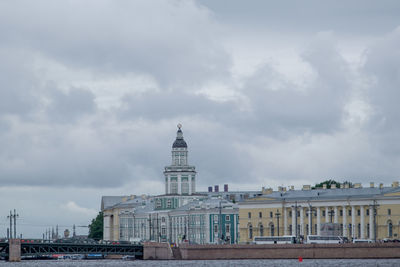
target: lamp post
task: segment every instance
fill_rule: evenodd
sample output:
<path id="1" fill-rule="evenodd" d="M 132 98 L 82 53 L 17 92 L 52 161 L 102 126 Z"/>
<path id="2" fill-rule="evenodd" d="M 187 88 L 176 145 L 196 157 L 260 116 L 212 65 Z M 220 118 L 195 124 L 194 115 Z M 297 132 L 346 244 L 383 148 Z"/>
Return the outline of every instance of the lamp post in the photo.
<path id="1" fill-rule="evenodd" d="M 277 231 L 279 237 L 280 235 L 279 220 L 281 214 L 281 212 L 280 214 L 278 209 L 275 214 L 275 216 L 277 220 Z"/>
<path id="2" fill-rule="evenodd" d="M 335 212 L 333 212 L 335 211 L 331 209 L 328 213 L 330 217 L 330 223 L 334 222 L 333 221 L 332 219 Z"/>

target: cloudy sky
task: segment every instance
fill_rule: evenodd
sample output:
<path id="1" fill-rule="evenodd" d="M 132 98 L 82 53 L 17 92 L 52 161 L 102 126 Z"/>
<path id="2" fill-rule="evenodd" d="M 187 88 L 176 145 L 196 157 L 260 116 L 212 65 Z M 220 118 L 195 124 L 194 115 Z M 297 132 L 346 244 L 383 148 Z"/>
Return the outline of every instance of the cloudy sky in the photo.
<path id="1" fill-rule="evenodd" d="M 331 178 L 341 181 L 348 180 L 366 184 L 370 182 L 389 184 L 400 177 L 400 4 L 398 0 L 368 1 L 258 1 L 218 0 L 178 1 L 44 0 L 32 1 L 6 0 L 0 3 L 0 236 L 6 235 L 8 210 L 16 208 L 19 214 L 18 229 L 24 236 L 39 237 L 49 227 L 59 224 L 61 229 L 87 225 L 99 210 L 102 195 L 163 194 L 163 167 L 170 163 L 170 149 L 176 135 L 176 125 L 181 122 L 189 150 L 189 161 L 198 170 L 197 189 L 204 192 L 209 185 L 229 183 L 231 190 L 247 189 L 258 190 L 263 186 L 271 187 L 310 184 Z M 86 233 L 86 228 L 78 227 L 78 233 Z"/>

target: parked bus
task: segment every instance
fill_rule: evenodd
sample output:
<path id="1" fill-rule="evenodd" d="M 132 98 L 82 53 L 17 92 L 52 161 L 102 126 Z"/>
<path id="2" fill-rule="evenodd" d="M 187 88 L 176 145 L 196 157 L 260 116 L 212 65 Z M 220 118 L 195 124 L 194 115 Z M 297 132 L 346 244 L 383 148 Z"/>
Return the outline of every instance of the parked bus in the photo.
<path id="1" fill-rule="evenodd" d="M 296 239 L 295 236 L 258 236 L 254 237 L 254 243 L 257 244 L 291 244 L 296 243 Z"/>
<path id="2" fill-rule="evenodd" d="M 324 236 L 312 235 L 308 235 L 307 238 L 307 244 L 332 244 L 347 243 L 348 241 L 349 240 L 345 237 L 339 236 Z"/>

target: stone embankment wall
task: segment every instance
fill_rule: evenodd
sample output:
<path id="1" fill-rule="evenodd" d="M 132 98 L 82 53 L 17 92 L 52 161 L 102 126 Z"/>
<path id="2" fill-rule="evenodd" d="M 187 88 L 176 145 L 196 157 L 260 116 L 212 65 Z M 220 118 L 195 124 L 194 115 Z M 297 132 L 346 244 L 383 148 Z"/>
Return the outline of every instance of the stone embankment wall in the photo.
<path id="1" fill-rule="evenodd" d="M 171 248 L 168 243 L 163 243 L 147 242 L 143 244 L 143 259 L 152 260 L 170 260 L 174 259 L 173 253 Z"/>
<path id="2" fill-rule="evenodd" d="M 300 257 L 307 259 L 351 259 L 374 258 L 400 258 L 400 243 L 383 243 L 369 244 L 308 244 L 268 245 L 197 245 L 181 244 L 179 248 L 181 260 L 204 260 L 227 259 L 296 259 Z M 147 243 L 144 247 L 144 259 L 174 259 L 174 253 L 170 252 L 168 244 Z"/>

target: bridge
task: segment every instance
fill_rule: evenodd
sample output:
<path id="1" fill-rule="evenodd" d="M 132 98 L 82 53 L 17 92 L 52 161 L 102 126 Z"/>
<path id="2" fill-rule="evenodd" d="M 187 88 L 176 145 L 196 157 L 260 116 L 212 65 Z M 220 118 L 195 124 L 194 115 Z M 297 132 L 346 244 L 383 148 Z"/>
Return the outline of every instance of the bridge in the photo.
<path id="1" fill-rule="evenodd" d="M 75 243 L 43 243 L 40 242 L 36 243 L 20 243 L 20 253 L 21 257 L 26 256 L 34 256 L 38 257 L 43 256 L 57 254 L 83 254 L 87 255 L 89 254 L 114 255 L 129 255 L 134 256 L 138 259 L 143 259 L 143 246 L 134 244 L 97 244 Z M 7 258 L 9 257 L 9 243 L 4 243 L 0 243 L 0 257 Z"/>

